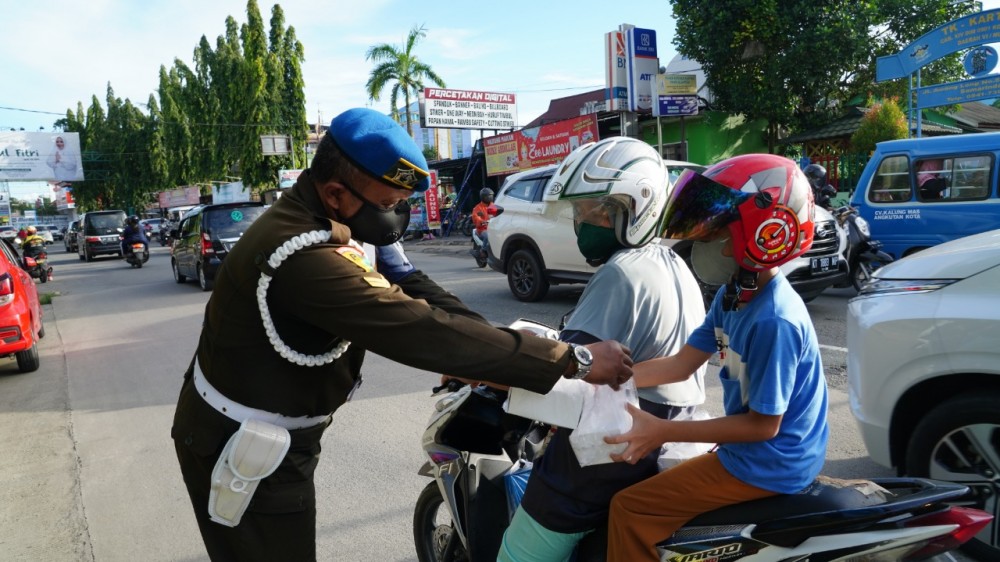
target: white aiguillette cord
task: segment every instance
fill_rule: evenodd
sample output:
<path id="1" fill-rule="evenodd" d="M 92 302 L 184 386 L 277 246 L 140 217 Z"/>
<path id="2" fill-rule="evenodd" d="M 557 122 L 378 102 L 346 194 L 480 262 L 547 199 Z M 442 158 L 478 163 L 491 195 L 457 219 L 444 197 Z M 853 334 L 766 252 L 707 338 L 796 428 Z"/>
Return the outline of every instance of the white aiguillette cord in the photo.
<path id="1" fill-rule="evenodd" d="M 265 331 L 275 351 L 288 361 L 301 366 L 317 366 L 329 364 L 341 356 L 350 345 L 349 341 L 343 340 L 327 353 L 320 355 L 305 355 L 294 350 L 284 343 L 278 335 L 271 317 L 266 300 L 267 291 L 271 281 L 272 277 L 261 271 L 256 294 L 258 306 Z M 326 242 L 331 238 L 331 232 L 317 230 L 298 235 L 287 241 L 276 249 L 266 262 L 273 270 L 277 270 L 283 261 L 296 251 L 314 244 Z"/>

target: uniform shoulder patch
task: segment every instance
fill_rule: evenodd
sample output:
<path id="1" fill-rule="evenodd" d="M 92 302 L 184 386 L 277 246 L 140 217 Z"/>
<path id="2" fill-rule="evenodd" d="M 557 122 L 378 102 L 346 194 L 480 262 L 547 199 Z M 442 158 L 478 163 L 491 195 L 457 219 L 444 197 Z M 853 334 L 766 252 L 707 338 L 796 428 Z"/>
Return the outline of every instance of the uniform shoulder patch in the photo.
<path id="1" fill-rule="evenodd" d="M 378 288 L 390 288 L 390 282 L 382 276 L 375 277 L 365 276 L 363 278 L 370 286 Z"/>
<path id="2" fill-rule="evenodd" d="M 366 272 L 374 271 L 374 267 L 369 262 L 364 253 L 360 250 L 351 246 L 341 246 L 334 251 L 338 254 Z"/>

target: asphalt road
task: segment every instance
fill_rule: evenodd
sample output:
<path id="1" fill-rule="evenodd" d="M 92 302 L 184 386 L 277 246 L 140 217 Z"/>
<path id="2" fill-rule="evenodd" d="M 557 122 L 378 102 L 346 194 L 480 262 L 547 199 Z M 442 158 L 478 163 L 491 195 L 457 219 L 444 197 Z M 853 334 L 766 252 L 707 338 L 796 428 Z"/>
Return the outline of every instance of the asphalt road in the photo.
<path id="1" fill-rule="evenodd" d="M 41 370 L 28 374 L 18 374 L 14 360 L 0 360 L 0 558 L 4 561 L 207 561 L 180 477 L 169 436 L 172 414 L 183 371 L 194 350 L 207 296 L 193 282 L 178 286 L 171 277 L 167 250 L 154 246 L 150 262 L 140 270 L 132 270 L 122 261 L 108 257 L 88 264 L 58 250 L 50 254 L 56 278 L 39 291 L 59 293 L 45 309 L 46 338 L 41 342 Z M 352 401 L 338 411 L 323 440 L 324 455 L 317 474 L 318 519 L 317 540 L 319 560 L 384 561 L 415 561 L 411 527 L 412 508 L 420 491 L 430 480 L 416 474 L 425 459 L 418 443 L 435 401 L 429 394 L 438 377 L 370 354 L 364 370 L 365 382 Z M 493 322 L 506 324 L 521 316 L 554 325 L 574 305 L 581 287 L 556 287 L 543 303 L 520 303 L 511 297 L 503 277 L 487 269 L 476 268 L 471 258 L 454 251 L 421 253 L 425 248 L 411 246 L 411 260 Z M 834 358 L 830 358 L 832 436 L 825 474 L 847 478 L 891 475 L 867 459 L 849 410 Z M 843 310 L 847 296 L 832 292 L 810 305 L 825 354 L 843 353 Z M 710 375 L 709 409 L 718 415 L 719 389 Z"/>

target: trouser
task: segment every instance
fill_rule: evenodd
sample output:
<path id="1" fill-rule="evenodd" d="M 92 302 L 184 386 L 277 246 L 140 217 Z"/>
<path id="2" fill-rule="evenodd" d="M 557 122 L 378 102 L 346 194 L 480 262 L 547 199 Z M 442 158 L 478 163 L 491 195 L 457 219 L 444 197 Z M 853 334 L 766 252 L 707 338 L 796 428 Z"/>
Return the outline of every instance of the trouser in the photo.
<path id="1" fill-rule="evenodd" d="M 609 524 L 608 562 L 657 562 L 659 558 L 654 544 L 667 538 L 697 515 L 728 505 L 776 495 L 776 493 L 747 484 L 731 475 L 722 465 L 715 453 L 708 453 L 684 462 L 668 470 L 623 490 L 615 495 L 611 504 Z"/>
<path id="2" fill-rule="evenodd" d="M 314 472 L 319 460 L 320 440 L 327 423 L 304 429 L 290 431 L 291 447 L 276 471 L 261 481 L 238 527 L 228 527 L 211 521 L 208 512 L 211 475 L 222 449 L 239 424 L 213 409 L 197 393 L 190 379 L 186 379 L 181 390 L 171 432 L 182 474 L 209 557 L 214 561 L 312 561 L 316 559 L 315 537 L 316 523 Z"/>

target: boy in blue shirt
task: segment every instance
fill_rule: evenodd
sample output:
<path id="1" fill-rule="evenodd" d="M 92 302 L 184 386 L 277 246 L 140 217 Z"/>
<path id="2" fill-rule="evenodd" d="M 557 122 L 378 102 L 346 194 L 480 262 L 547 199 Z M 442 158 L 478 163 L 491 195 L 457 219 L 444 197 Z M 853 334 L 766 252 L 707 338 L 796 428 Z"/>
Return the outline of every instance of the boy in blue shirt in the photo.
<path id="1" fill-rule="evenodd" d="M 605 438 L 608 443 L 628 443 L 626 450 L 614 460 L 633 463 L 665 442 L 719 442 L 717 451 L 697 457 L 617 493 L 611 504 L 608 561 L 659 561 L 656 546 L 695 516 L 723 506 L 775 495 L 797 493 L 814 481 L 824 463 L 828 434 L 826 385 L 816 335 L 804 304 L 777 267 L 807 251 L 812 243 L 814 210 L 808 180 L 792 161 L 776 155 L 752 154 L 728 159 L 707 169 L 702 176 L 689 170 L 680 177 L 665 211 L 664 230 L 667 237 L 695 240 L 691 262 L 702 281 L 726 283 L 716 295 L 705 321 L 677 354 L 636 364 L 634 374 L 638 387 L 683 381 L 718 351 L 723 366 L 720 372 L 726 416 L 709 420 L 677 422 L 659 419 L 630 407 L 634 422 L 632 429 L 623 435 Z"/>

